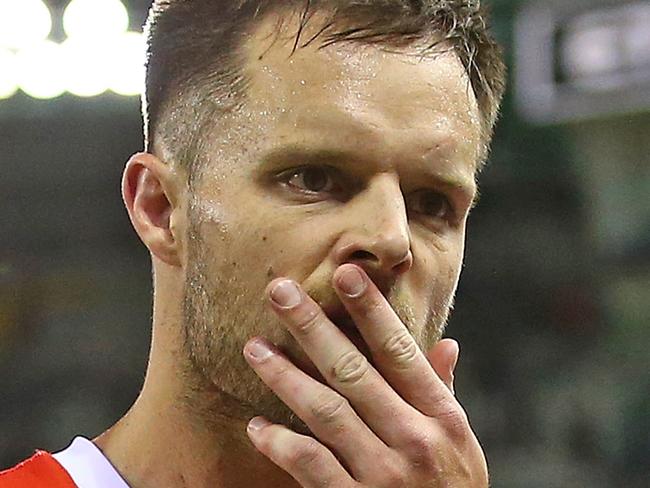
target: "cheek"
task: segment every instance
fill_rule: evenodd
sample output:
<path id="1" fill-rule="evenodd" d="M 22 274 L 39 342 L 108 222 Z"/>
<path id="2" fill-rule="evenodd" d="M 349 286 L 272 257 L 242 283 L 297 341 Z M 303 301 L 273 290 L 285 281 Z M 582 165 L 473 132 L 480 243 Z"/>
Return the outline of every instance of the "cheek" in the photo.
<path id="1" fill-rule="evenodd" d="M 200 224 L 200 237 L 210 254 L 204 257 L 211 271 L 231 276 L 235 274 L 251 283 L 259 283 L 263 286 L 276 277 L 287 276 L 300 280 L 316 268 L 327 253 L 327 244 L 322 227 L 303 215 L 292 215 L 291 209 L 272 209 L 263 202 L 251 201 L 239 208 L 231 210 L 208 201 L 197 207 L 197 217 Z"/>
<path id="2" fill-rule="evenodd" d="M 326 260 L 334 241 L 334 233 L 329 227 L 326 219 L 308 214 L 305 209 L 293 208 L 264 208 L 261 202 L 255 213 L 255 218 L 250 220 L 249 226 L 251 230 L 242 241 L 244 245 L 249 246 L 248 253 L 257 260 L 258 267 L 264 265 L 269 273 L 269 278 L 280 276 L 288 276 L 300 281 L 310 274 Z"/>
<path id="3" fill-rule="evenodd" d="M 416 296 L 423 297 L 431 302 L 425 305 L 435 307 L 447 302 L 453 294 L 456 288 L 463 258 L 462 242 L 446 245 L 443 253 L 437 246 L 423 245 L 419 248 L 417 254 L 420 258 L 414 265 L 413 276 Z"/>

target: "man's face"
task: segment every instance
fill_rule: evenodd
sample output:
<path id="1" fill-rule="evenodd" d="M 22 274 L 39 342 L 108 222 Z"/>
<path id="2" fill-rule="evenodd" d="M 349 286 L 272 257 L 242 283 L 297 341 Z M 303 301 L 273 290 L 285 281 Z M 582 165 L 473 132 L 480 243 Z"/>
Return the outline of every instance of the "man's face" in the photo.
<path id="1" fill-rule="evenodd" d="M 271 45 L 272 37 L 263 25 L 246 44 L 248 87 L 245 108 L 224 117 L 211 137 L 208 168 L 197 184 L 190 204 L 184 305 L 186 341 L 185 350 L 196 371 L 205 379 L 244 415 L 261 414 L 302 431 L 300 423 L 251 370 L 240 353 L 248 339 L 259 334 L 275 342 L 301 369 L 320 379 L 318 372 L 265 302 L 264 289 L 273 278 L 285 275 L 299 282 L 365 353 L 365 346 L 345 315 L 330 282 L 336 267 L 350 261 L 364 267 L 425 351 L 440 338 L 451 307 L 462 264 L 466 221 L 475 193 L 475 167 L 481 152 L 479 111 L 460 61 L 451 52 L 427 59 L 356 44 L 336 44 L 318 51 L 317 42 L 290 55 L 293 42 L 280 39 Z"/>

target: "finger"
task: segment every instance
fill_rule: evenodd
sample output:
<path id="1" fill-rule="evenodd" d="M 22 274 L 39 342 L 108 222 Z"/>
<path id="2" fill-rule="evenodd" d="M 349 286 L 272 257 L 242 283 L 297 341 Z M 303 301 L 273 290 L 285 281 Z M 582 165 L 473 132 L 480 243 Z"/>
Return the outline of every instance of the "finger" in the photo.
<path id="1" fill-rule="evenodd" d="M 272 306 L 284 322 L 291 333 L 331 387 L 346 398 L 363 421 L 389 446 L 396 438 L 403 437 L 403 426 L 393 420 L 399 418 L 407 425 L 414 425 L 420 414 L 403 400 L 369 362 L 367 359 L 341 330 L 329 320 L 319 305 L 293 281 L 284 279 L 276 279 L 270 283 L 267 291 L 270 295 Z M 290 300 L 282 302 L 290 293 L 294 293 Z"/>
<path id="2" fill-rule="evenodd" d="M 333 278 L 335 289 L 370 349 L 376 368 L 402 398 L 426 415 L 433 416 L 449 408 L 449 402 L 453 397 L 415 341 L 412 335 L 379 290 L 360 267 L 352 264 L 344 264 L 337 269 Z"/>
<path id="3" fill-rule="evenodd" d="M 284 426 L 271 423 L 260 417 L 256 417 L 248 424 L 247 433 L 257 449 L 274 463 L 288 473 L 304 488 L 328 487 L 335 488 L 350 488 L 357 487 L 358 483 L 347 473 L 330 450 L 313 438 L 296 433 Z"/>
<path id="4" fill-rule="evenodd" d="M 245 357 L 258 375 L 291 410 L 302 419 L 318 439 L 340 456 L 353 475 L 359 479 L 368 474 L 368 468 L 374 466 L 377 456 L 387 456 L 388 448 L 360 418 L 345 398 L 327 386 L 317 381 L 302 371 L 270 343 L 262 338 L 254 338 L 247 343 L 244 349 Z"/>
<path id="5" fill-rule="evenodd" d="M 454 393 L 454 371 L 458 360 L 459 352 L 459 345 L 454 339 L 443 339 L 433 346 L 427 355 L 430 363 L 438 375 L 451 392 Z"/>

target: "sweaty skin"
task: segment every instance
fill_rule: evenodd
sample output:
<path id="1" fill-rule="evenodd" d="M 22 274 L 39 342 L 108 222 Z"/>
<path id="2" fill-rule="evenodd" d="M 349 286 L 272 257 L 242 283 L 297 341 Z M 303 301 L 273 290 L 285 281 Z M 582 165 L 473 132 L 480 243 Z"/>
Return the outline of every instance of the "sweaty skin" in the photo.
<path id="1" fill-rule="evenodd" d="M 387 52 L 373 46 L 338 44 L 319 50 L 316 42 L 291 54 L 293 36 L 280 36 L 270 45 L 270 31 L 275 24 L 269 21 L 258 27 L 243 48 L 249 85 L 244 106 L 217 119 L 205 148 L 206 169 L 191 193 L 182 170 L 151 154 L 135 154 L 126 166 L 123 184 L 124 199 L 135 229 L 150 251 L 155 275 L 153 329 L 150 359 L 143 389 L 131 409 L 112 427 L 94 440 L 133 488 L 196 487 L 298 487 L 296 480 L 255 448 L 245 431 L 249 420 L 256 414 L 305 434 L 312 430 L 266 385 L 241 352 L 249 339 L 258 335 L 275 344 L 289 362 L 324 384 L 326 380 L 269 302 L 266 286 L 277 277 L 291 277 L 320 306 L 339 311 L 344 307 L 331 282 L 339 265 L 352 262 L 364 270 L 442 377 L 448 385 L 455 358 L 454 346 L 440 340 L 454 297 L 462 265 L 466 222 L 476 190 L 475 170 L 482 151 L 478 108 L 461 64 L 451 52 L 425 58 L 405 52 Z M 351 339 L 371 362 L 369 349 L 358 334 Z M 385 420 L 399 427 L 400 417 Z"/>

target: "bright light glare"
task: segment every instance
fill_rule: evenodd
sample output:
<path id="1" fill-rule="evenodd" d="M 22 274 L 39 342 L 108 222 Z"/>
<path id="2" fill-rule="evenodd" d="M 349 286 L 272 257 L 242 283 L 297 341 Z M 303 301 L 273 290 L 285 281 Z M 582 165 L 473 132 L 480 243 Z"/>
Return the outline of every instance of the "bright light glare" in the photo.
<path id="1" fill-rule="evenodd" d="M 564 45 L 564 63 L 566 71 L 576 77 L 591 76 L 614 71 L 619 68 L 623 61 L 617 40 L 618 34 L 616 29 L 606 25 L 602 25 L 576 30 L 569 33 Z"/>
<path id="2" fill-rule="evenodd" d="M 134 96 L 142 93 L 144 86 L 144 64 L 145 38 L 143 34 L 134 32 L 128 32 L 115 41 L 111 47 L 111 58 L 106 61 L 109 67 L 109 88 L 114 92 L 120 95 L 129 96 Z"/>
<path id="3" fill-rule="evenodd" d="M 46 39 L 48 37 L 52 27 L 52 21 L 50 12 L 47 6 L 41 0 L 0 0 L 0 46 L 16 49 L 26 48 Z"/>
<path id="4" fill-rule="evenodd" d="M 5 49 L 0 48 L 0 99 L 5 99 L 11 97 L 18 89 L 16 77 L 17 72 L 15 55 L 11 52 Z"/>
<path id="5" fill-rule="evenodd" d="M 101 43 L 97 41 L 90 43 L 80 38 L 73 38 L 65 41 L 61 46 L 63 58 L 62 66 L 64 69 L 66 78 L 65 87 L 68 92 L 81 97 L 89 97 L 98 95 L 108 90 L 108 68 L 106 61 L 111 46 L 107 43 Z"/>
<path id="6" fill-rule="evenodd" d="M 61 56 L 61 46 L 50 41 L 43 41 L 35 46 L 19 51 L 16 57 L 19 88 L 29 96 L 39 99 L 48 99 L 57 97 L 65 91 L 65 79 Z"/>
<path id="7" fill-rule="evenodd" d="M 68 38 L 61 45 L 47 40 L 52 27 L 52 20 L 48 7 L 40 0 L 0 0 L 0 99 L 9 98 L 20 88 L 25 94 L 38 99 L 54 98 L 67 91 L 76 96 L 85 97 L 97 96 L 109 89 L 120 95 L 133 96 L 141 93 L 144 86 L 144 34 L 128 31 L 129 17 L 127 9 L 120 0 L 72 0 L 65 9 L 63 23 Z"/>
<path id="8" fill-rule="evenodd" d="M 117 37 L 128 29 L 129 21 L 128 11 L 120 0 L 72 0 L 65 10 L 63 21 L 64 29 L 68 37 L 104 39 Z"/>

